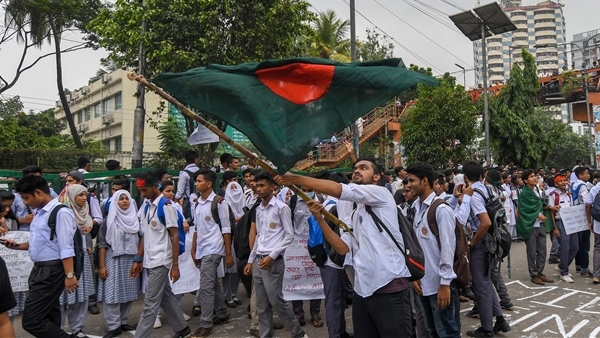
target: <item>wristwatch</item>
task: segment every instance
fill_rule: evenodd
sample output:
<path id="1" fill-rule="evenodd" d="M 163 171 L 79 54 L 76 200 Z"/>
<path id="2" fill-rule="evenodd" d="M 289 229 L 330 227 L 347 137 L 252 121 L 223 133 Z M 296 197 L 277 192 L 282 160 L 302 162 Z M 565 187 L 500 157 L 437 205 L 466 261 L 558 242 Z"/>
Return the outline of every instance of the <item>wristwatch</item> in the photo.
<path id="1" fill-rule="evenodd" d="M 74 277 L 74 273 L 72 272 L 70 272 L 66 274 L 66 276 L 69 280 L 70 279 Z"/>
<path id="2" fill-rule="evenodd" d="M 142 263 L 143 261 L 143 256 L 135 255 L 133 261 L 135 263 Z"/>

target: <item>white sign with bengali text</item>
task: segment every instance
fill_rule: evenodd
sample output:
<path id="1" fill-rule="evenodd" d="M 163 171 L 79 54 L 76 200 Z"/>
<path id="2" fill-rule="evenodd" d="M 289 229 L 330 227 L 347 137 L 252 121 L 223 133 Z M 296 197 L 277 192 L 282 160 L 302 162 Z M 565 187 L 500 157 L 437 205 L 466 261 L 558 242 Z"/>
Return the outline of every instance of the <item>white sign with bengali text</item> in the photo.
<path id="1" fill-rule="evenodd" d="M 574 206 L 560 209 L 559 213 L 567 234 L 568 235 L 589 229 L 588 226 L 587 217 L 585 211 L 585 205 Z"/>
<path id="2" fill-rule="evenodd" d="M 5 261 L 10 279 L 12 290 L 14 292 L 28 291 L 28 279 L 33 267 L 33 263 L 30 258 L 28 250 L 13 250 L 8 248 L 3 245 L 0 245 L 0 255 Z M 23 243 L 28 242 L 30 233 L 26 231 L 10 231 L 1 238 L 13 240 L 17 243 Z"/>
<path id="3" fill-rule="evenodd" d="M 283 282 L 283 296 L 286 301 L 299 300 L 324 299 L 324 290 L 319 268 L 316 265 L 310 258 L 307 248 L 308 235 L 301 235 L 295 234 L 293 242 L 286 250 L 284 256 L 285 268 Z"/>

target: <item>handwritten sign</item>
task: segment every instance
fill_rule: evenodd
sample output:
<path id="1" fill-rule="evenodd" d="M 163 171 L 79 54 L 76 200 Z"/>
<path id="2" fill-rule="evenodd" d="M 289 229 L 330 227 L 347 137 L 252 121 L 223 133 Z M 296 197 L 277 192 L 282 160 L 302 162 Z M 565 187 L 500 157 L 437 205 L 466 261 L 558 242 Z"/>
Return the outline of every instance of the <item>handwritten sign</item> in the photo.
<path id="1" fill-rule="evenodd" d="M 0 255 L 6 263 L 7 268 L 11 283 L 12 292 L 28 291 L 28 278 L 34 265 L 29 256 L 29 252 L 25 250 L 12 250 L 0 244 Z M 28 242 L 30 233 L 26 231 L 10 231 L 3 236 L 4 239 L 11 239 L 18 243 L 23 243 Z"/>
<path id="2" fill-rule="evenodd" d="M 299 300 L 324 299 L 324 290 L 319 268 L 314 264 L 309 255 L 306 247 L 308 239 L 308 235 L 301 235 L 295 234 L 293 243 L 286 249 L 284 256 L 285 266 L 283 282 L 283 296 L 286 301 Z"/>
<path id="3" fill-rule="evenodd" d="M 185 252 L 179 256 L 179 262 L 180 278 L 176 283 L 172 283 L 171 287 L 174 294 L 182 294 L 198 290 L 200 286 L 200 270 L 195 266 L 191 256 L 192 243 L 195 227 L 190 227 L 188 234 L 186 236 L 186 241 Z M 224 266 L 222 260 L 217 270 L 217 276 L 221 279 L 224 275 Z"/>
<path id="4" fill-rule="evenodd" d="M 574 206 L 560 209 L 559 214 L 561 218 L 565 228 L 567 235 L 590 229 L 588 227 L 587 217 L 585 213 L 585 205 L 577 205 L 579 206 Z"/>

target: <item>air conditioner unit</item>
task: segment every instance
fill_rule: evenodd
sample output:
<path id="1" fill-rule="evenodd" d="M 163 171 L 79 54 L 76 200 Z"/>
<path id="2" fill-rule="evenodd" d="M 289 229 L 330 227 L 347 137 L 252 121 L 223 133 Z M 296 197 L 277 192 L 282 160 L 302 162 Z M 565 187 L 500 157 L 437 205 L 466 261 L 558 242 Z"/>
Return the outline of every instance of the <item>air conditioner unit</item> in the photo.
<path id="1" fill-rule="evenodd" d="M 109 113 L 110 114 L 105 114 L 101 117 L 103 117 L 103 123 L 104 125 L 108 125 L 114 122 L 113 115 Z"/>
<path id="2" fill-rule="evenodd" d="M 72 97 L 72 95 L 70 94 L 66 94 L 65 97 L 66 97 L 66 101 L 71 101 Z"/>
<path id="3" fill-rule="evenodd" d="M 81 133 L 85 133 L 89 128 L 87 123 L 82 123 L 78 125 L 78 131 Z"/>
<path id="4" fill-rule="evenodd" d="M 106 74 L 102 75 L 102 82 L 103 84 L 107 84 L 111 79 L 111 76 L 109 74 Z"/>
<path id="5" fill-rule="evenodd" d="M 72 97 L 72 100 L 75 100 L 79 98 L 80 97 L 80 93 L 79 91 L 75 91 L 71 93 Z"/>
<path id="6" fill-rule="evenodd" d="M 62 104 L 60 100 L 59 100 L 57 101 L 56 102 L 56 107 L 58 108 L 62 108 Z"/>
<path id="7" fill-rule="evenodd" d="M 90 93 L 90 89 L 89 86 L 83 86 L 81 90 L 83 95 L 85 95 L 89 93 Z"/>

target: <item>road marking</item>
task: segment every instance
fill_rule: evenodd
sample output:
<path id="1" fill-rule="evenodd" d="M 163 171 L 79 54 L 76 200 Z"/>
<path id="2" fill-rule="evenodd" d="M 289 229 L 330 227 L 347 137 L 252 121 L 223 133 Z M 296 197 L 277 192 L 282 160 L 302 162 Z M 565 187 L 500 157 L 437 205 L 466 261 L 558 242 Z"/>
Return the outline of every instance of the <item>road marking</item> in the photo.
<path id="1" fill-rule="evenodd" d="M 540 312 L 541 311 L 534 311 L 536 312 L 531 313 L 519 318 L 514 321 L 510 322 L 509 324 L 511 327 L 525 320 L 529 319 L 529 318 L 534 316 Z"/>
<path id="2" fill-rule="evenodd" d="M 560 316 L 555 314 L 543 319 L 527 328 L 522 331 L 525 332 L 530 331 L 539 326 L 550 320 L 554 319 L 557 325 L 560 334 L 565 338 L 570 338 L 574 336 L 579 330 L 589 322 L 589 320 L 583 320 L 573 327 L 573 329 L 567 333 L 566 333 L 563 322 Z"/>

